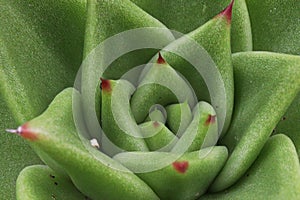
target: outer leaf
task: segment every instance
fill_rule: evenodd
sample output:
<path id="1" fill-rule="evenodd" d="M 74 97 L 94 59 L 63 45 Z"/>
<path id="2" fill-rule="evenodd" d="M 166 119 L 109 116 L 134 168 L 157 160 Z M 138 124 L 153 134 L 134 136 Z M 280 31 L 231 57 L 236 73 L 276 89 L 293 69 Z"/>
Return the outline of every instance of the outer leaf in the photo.
<path id="1" fill-rule="evenodd" d="M 212 191 L 220 191 L 230 186 L 242 176 L 255 160 L 276 125 L 296 96 L 300 89 L 300 57 L 282 54 L 263 52 L 249 52 L 247 53 L 238 53 L 233 56 L 235 86 L 236 90 L 235 95 L 235 109 L 231 126 L 221 143 L 225 144 L 229 149 L 230 155 L 226 164 L 212 186 Z"/>
<path id="2" fill-rule="evenodd" d="M 227 190 L 218 194 L 205 196 L 199 199 L 207 200 L 206 199 L 230 200 L 235 199 L 241 199 L 250 200 L 254 199 L 261 200 L 286 199 L 300 199 L 300 171 L 299 160 L 294 146 L 291 140 L 287 137 L 283 135 L 277 135 L 270 138 L 264 147 L 258 158 L 249 170 L 234 186 Z"/>
<path id="3" fill-rule="evenodd" d="M 249 11 L 251 23 L 253 39 L 253 46 L 254 50 L 260 50 L 287 53 L 300 55 L 300 24 L 299 15 L 300 5 L 300 1 L 296 0 L 291 0 L 287 1 L 283 0 L 266 0 L 262 1 L 258 0 L 246 0 Z"/>
<path id="4" fill-rule="evenodd" d="M 30 166 L 23 169 L 19 176 L 17 180 L 17 200 L 41 200 L 51 199 L 70 200 L 68 199 L 77 200 L 82 200 L 87 198 L 77 190 L 70 180 L 63 177 L 58 174 L 46 166 L 38 165 L 33 165 L 35 166 Z"/>
<path id="5" fill-rule="evenodd" d="M 13 127 L 30 119 L 41 113 L 48 105 L 53 98 L 62 88 L 72 85 L 76 71 L 81 62 L 85 16 L 85 0 L 60 1 L 48 0 L 36 1 L 32 0 L 16 1 L 9 1 L 1 0 L 0 13 L 0 100 L 1 107 L 0 116 L 1 119 L 0 132 L 3 133 L 5 128 Z M 0 156 L 0 184 L 1 192 L 1 198 L 8 199 L 14 199 L 14 194 L 15 182 L 17 175 L 24 166 L 39 162 L 37 158 L 24 142 L 14 136 L 5 134 L 0 134 L 1 151 Z"/>
<path id="6" fill-rule="evenodd" d="M 144 10 L 165 24 L 169 28 L 183 33 L 187 33 L 192 31 L 204 24 L 216 15 L 226 7 L 230 2 L 230 0 L 190 0 L 186 1 L 178 0 L 131 0 L 139 6 Z M 252 50 L 252 41 L 250 21 L 248 12 L 245 0 L 235 0 L 233 9 L 231 41 L 232 48 L 233 52 L 242 51 Z"/>
<path id="7" fill-rule="evenodd" d="M 294 143 L 296 147 L 297 152 L 300 159 L 300 94 L 298 94 L 298 95 L 295 99 L 292 104 L 287 111 L 283 116 L 278 124 L 274 130 L 274 134 L 282 133 L 285 134 L 291 138 Z"/>
<path id="8" fill-rule="evenodd" d="M 85 140 L 80 140 L 73 120 L 72 99 L 72 93 L 74 98 L 77 98 L 78 93 L 69 88 L 61 92 L 53 101 L 45 112 L 41 115 L 18 128 L 18 134 L 24 138 L 30 141 L 30 143 L 41 157 L 49 166 L 60 169 L 68 175 L 76 187 L 84 194 L 93 199 L 131 199 L 135 198 L 140 199 L 158 199 L 155 193 L 142 181 L 130 171 L 112 159 L 94 148 Z M 127 188 L 129 184 L 131 187 Z"/>

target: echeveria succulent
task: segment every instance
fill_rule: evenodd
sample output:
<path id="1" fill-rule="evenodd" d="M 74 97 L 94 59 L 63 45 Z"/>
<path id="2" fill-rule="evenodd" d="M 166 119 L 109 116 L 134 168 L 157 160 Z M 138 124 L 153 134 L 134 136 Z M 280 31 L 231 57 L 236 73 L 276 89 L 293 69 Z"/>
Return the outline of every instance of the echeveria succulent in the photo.
<path id="1" fill-rule="evenodd" d="M 0 101 L 1 131 L 0 194 L 3 199 L 67 199 L 278 199 L 300 199 L 300 193 L 300 55 L 300 2 L 295 0 L 286 1 L 230 0 L 215 1 L 209 0 L 84 0 L 60 1 L 48 0 L 36 1 L 32 0 L 18 1 L 2 0 L 0 8 Z M 15 134 L 4 134 L 5 130 Z"/>

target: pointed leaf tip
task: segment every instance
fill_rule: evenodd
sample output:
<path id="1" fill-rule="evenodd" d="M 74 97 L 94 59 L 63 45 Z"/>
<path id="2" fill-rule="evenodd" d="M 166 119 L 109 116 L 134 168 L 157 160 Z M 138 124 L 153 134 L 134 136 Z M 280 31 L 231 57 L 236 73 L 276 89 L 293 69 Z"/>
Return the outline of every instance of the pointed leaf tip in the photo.
<path id="1" fill-rule="evenodd" d="M 25 139 L 27 139 L 33 141 L 37 139 L 37 135 L 31 131 L 28 130 L 27 125 L 28 124 L 25 124 L 21 126 L 16 129 L 6 129 L 6 132 L 20 135 L 22 137 Z"/>
<path id="2" fill-rule="evenodd" d="M 232 13 L 233 3 L 234 5 L 234 0 L 232 0 L 230 4 L 220 13 L 221 16 L 225 16 L 230 24 L 231 21 Z"/>
<path id="3" fill-rule="evenodd" d="M 165 64 L 166 63 L 160 52 L 159 51 L 159 55 L 157 61 L 158 64 Z"/>
<path id="4" fill-rule="evenodd" d="M 100 78 L 101 82 L 101 89 L 106 92 L 110 92 L 111 90 L 111 85 L 110 81 L 102 78 Z"/>

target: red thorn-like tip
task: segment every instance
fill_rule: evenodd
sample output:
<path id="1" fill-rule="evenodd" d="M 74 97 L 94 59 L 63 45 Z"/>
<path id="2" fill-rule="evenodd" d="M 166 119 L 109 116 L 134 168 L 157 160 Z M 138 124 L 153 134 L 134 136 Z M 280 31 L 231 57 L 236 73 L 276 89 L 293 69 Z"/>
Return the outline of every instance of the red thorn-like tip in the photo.
<path id="1" fill-rule="evenodd" d="M 232 0 L 230 4 L 219 14 L 222 15 L 226 17 L 229 23 L 231 22 L 232 14 L 232 10 L 234 2 L 234 0 Z"/>
<path id="2" fill-rule="evenodd" d="M 181 173 L 185 173 L 187 170 L 189 166 L 189 162 L 187 161 L 176 161 L 172 163 L 173 167 L 177 172 Z"/>
<path id="3" fill-rule="evenodd" d="M 216 119 L 216 115 L 208 115 L 208 117 L 205 123 L 205 125 L 209 125 L 215 123 Z"/>
<path id="4" fill-rule="evenodd" d="M 101 89 L 106 92 L 111 92 L 111 85 L 110 80 L 105 79 L 101 78 L 100 77 L 101 83 Z"/>
<path id="5" fill-rule="evenodd" d="M 17 128 L 19 129 L 6 129 L 6 133 L 7 132 L 20 135 L 22 137 L 25 139 L 27 139 L 33 141 L 37 139 L 37 135 L 33 132 L 29 130 L 27 124 L 25 124 L 19 127 Z"/>
<path id="6" fill-rule="evenodd" d="M 166 62 L 162 56 L 160 52 L 159 51 L 159 55 L 157 61 L 158 64 L 165 64 Z"/>

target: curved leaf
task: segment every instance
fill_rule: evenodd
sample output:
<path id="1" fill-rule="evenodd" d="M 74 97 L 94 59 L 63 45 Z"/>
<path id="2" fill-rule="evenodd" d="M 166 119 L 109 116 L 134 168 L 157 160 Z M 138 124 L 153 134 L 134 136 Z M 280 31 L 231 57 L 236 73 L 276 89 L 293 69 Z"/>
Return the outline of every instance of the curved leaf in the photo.
<path id="1" fill-rule="evenodd" d="M 230 155 L 226 164 L 212 186 L 212 191 L 220 191 L 230 186 L 234 183 L 242 176 L 255 160 L 268 138 L 279 121 L 300 90 L 300 56 L 295 56 L 275 53 L 263 52 L 248 52 L 246 53 L 238 53 L 233 56 L 235 87 L 235 108 L 231 126 L 221 143 L 226 145 L 229 149 Z"/>
<path id="2" fill-rule="evenodd" d="M 66 200 L 70 199 L 79 200 L 88 199 L 83 194 L 79 192 L 69 179 L 61 176 L 46 166 L 40 165 L 33 165 L 35 166 L 30 166 L 23 169 L 18 177 L 16 185 L 17 188 L 16 191 L 17 200 L 28 200 L 53 199 L 57 199 Z"/>
<path id="3" fill-rule="evenodd" d="M 57 93 L 66 86 L 71 86 L 75 77 L 75 73 L 81 62 L 85 19 L 85 0 L 62 1 L 46 0 L 39 1 L 29 0 L 22 1 L 1 1 L 0 12 L 0 100 L 1 107 L 0 112 L 1 123 L 0 130 L 2 134 L 6 128 L 14 127 L 34 117 L 42 112 L 48 105 Z M 14 188 L 14 184 L 18 174 L 24 166 L 40 162 L 30 149 L 26 143 L 12 135 L 0 134 L 1 147 L 0 160 L 1 165 L 0 170 L 0 185 L 1 191 L 4 191 L 2 198 L 7 199 L 13 199 L 15 193 Z"/>
<path id="4" fill-rule="evenodd" d="M 269 139 L 262 150 L 258 158 L 253 165 L 243 177 L 233 186 L 227 190 L 217 194 L 213 194 L 201 197 L 201 200 L 215 199 L 222 200 L 242 199 L 249 200 L 255 199 L 259 200 L 286 199 L 299 199 L 300 195 L 300 169 L 299 160 L 294 146 L 291 140 L 286 135 L 276 135 Z"/>

